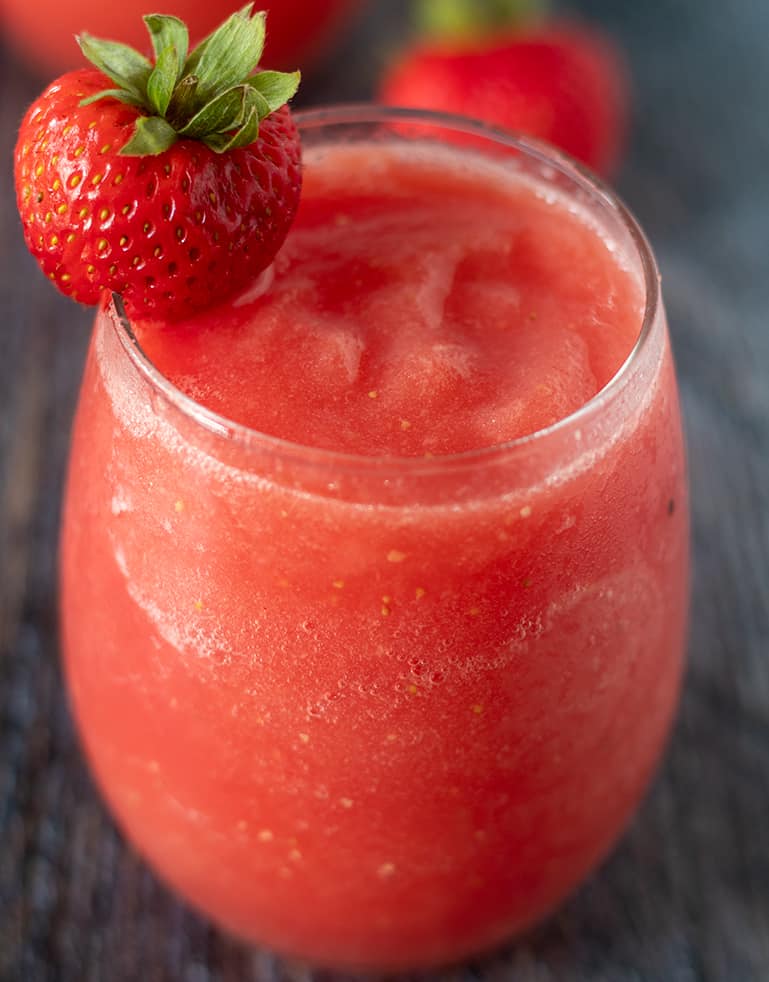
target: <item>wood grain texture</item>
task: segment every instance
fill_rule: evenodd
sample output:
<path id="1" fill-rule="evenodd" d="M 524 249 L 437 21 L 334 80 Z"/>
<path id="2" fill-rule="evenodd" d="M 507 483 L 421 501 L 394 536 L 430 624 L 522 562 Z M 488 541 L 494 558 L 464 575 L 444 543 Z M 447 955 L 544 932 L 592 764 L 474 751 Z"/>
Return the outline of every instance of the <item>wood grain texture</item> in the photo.
<path id="1" fill-rule="evenodd" d="M 629 52 L 636 85 L 633 147 L 619 186 L 657 250 L 681 382 L 692 478 L 694 571 L 689 671 L 678 724 L 656 785 L 619 849 L 583 889 L 544 927 L 492 957 L 426 978 L 443 982 L 767 982 L 769 975 L 769 313 L 769 11 L 763 0 L 659 0 L 650 4 L 578 0 L 561 7 L 600 19 Z M 0 835 L 0 982 L 335 982 L 340 978 L 289 964 L 223 937 L 171 897 L 121 841 L 93 790 L 73 732 L 58 666 L 56 619 L 56 534 L 68 436 L 87 336 L 88 315 L 53 294 L 24 251 L 13 205 L 10 158 L 17 121 L 41 84 L 1 51 L 0 147 L 6 165 L 0 176 Z M 302 103 L 369 97 L 376 73 L 404 34 L 407 1 L 372 0 L 333 61 L 303 87 Z"/>

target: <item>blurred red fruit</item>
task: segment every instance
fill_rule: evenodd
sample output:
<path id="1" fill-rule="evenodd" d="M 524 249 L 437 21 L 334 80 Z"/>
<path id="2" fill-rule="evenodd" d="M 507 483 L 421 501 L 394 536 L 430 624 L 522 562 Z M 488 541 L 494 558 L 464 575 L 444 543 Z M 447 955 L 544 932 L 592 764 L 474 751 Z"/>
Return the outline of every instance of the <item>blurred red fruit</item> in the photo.
<path id="1" fill-rule="evenodd" d="M 147 48 L 147 38 L 142 16 L 152 12 L 176 15 L 187 23 L 193 44 L 209 34 L 221 21 L 238 7 L 239 3 L 204 0 L 171 0 L 154 5 L 143 0 L 58 0 L 0 0 L 0 7 L 3 31 L 23 58 L 37 70 L 50 77 L 84 64 L 73 35 L 86 31 L 93 35 L 119 41 L 143 50 Z M 263 66 L 288 70 L 305 69 L 331 39 L 335 30 L 358 4 L 360 0 L 266 0 L 257 7 L 268 11 L 268 42 Z"/>
<path id="2" fill-rule="evenodd" d="M 466 42 L 424 42 L 410 48 L 382 79 L 379 100 L 388 104 L 445 111 L 476 118 L 493 125 L 534 136 L 554 144 L 605 177 L 616 171 L 624 149 L 628 115 L 629 87 L 626 65 L 615 45 L 596 29 L 571 23 L 542 22 L 532 26 Z"/>

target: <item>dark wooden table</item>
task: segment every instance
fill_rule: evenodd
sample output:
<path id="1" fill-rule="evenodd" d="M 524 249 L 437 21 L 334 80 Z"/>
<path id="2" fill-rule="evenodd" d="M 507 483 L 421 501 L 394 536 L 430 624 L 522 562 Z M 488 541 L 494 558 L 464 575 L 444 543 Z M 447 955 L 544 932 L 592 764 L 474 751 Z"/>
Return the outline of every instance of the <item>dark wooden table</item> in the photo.
<path id="1" fill-rule="evenodd" d="M 624 0 L 586 0 L 568 5 L 600 21 L 621 39 L 631 59 L 636 86 L 633 144 L 619 187 L 647 230 L 658 253 L 681 379 L 693 489 L 694 574 L 689 671 L 678 725 L 656 785 L 620 848 L 587 885 L 545 926 L 500 954 L 435 978 L 521 982 L 767 982 L 769 978 L 769 111 L 769 4 L 764 0 Z M 9 161 L 18 119 L 41 85 L 1 49 L 0 139 L 3 157 L 0 196 L 0 954 L 0 982 L 248 982 L 311 977 L 311 973 L 240 945 L 218 933 L 169 895 L 121 841 L 94 792 L 76 744 L 57 662 L 56 547 L 58 512 L 68 437 L 90 317 L 53 293 L 23 249 L 13 204 Z M 304 84 L 303 104 L 369 96 L 377 70 L 404 32 L 406 2 L 371 2 L 331 63 Z"/>

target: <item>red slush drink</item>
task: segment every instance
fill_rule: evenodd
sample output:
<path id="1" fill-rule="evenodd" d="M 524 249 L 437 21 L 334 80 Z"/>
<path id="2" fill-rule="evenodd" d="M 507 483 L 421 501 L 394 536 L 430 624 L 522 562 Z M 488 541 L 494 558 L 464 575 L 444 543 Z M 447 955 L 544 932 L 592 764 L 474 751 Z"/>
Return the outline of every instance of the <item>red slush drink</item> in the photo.
<path id="1" fill-rule="evenodd" d="M 67 671 L 74 709 L 95 775 L 122 829 L 162 877 L 199 908 L 239 935 L 324 965 L 389 969 L 445 963 L 491 946 L 545 915 L 590 871 L 616 840 L 648 784 L 674 713 L 682 665 L 687 599 L 687 499 L 676 385 L 654 264 L 640 231 L 618 202 L 565 160 L 524 143 L 454 124 L 371 109 L 308 114 L 302 121 L 306 175 L 299 215 L 275 264 L 244 296 L 183 323 L 128 325 L 112 305 L 98 315 L 75 428 L 63 538 L 63 620 Z"/>

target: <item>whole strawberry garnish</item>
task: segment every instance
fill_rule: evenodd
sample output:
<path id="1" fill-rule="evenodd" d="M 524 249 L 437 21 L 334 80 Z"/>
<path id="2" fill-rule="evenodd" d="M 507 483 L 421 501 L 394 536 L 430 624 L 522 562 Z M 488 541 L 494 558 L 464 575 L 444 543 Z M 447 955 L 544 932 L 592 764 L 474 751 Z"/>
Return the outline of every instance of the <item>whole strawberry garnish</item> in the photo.
<path id="1" fill-rule="evenodd" d="M 380 85 L 380 100 L 389 104 L 446 111 L 480 119 L 490 124 L 534 136 L 552 143 L 604 175 L 610 175 L 619 164 L 624 146 L 628 112 L 627 71 L 617 48 L 600 31 L 586 25 L 546 20 L 516 22 L 514 16 L 535 4 L 517 0 L 424 0 L 421 10 L 434 39 L 416 43 L 389 69 Z"/>
<path id="2" fill-rule="evenodd" d="M 47 275 L 62 292 L 85 304 L 96 304 L 104 290 L 120 293 L 129 317 L 180 318 L 242 289 L 272 261 L 287 233 L 298 205 L 301 183 L 299 138 L 286 102 L 296 92 L 299 73 L 254 72 L 264 47 L 265 21 L 249 3 L 188 54 L 188 30 L 178 18 L 155 14 L 144 17 L 155 54 L 154 63 L 125 45 L 81 35 L 78 40 L 83 53 L 97 67 L 63 74 L 32 104 L 21 125 L 15 155 L 17 199 L 27 245 Z"/>

